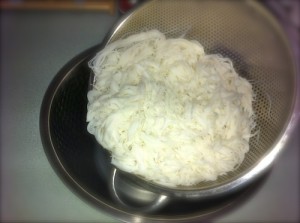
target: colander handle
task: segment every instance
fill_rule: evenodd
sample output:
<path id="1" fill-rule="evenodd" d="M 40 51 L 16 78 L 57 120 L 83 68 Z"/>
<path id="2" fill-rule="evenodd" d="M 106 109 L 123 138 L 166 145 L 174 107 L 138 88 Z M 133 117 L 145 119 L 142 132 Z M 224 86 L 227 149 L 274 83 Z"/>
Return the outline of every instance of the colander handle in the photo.
<path id="1" fill-rule="evenodd" d="M 123 200 L 121 198 L 116 187 L 116 178 L 118 178 L 118 172 L 117 168 L 113 167 L 112 167 L 110 187 L 110 192 L 116 202 L 117 202 L 122 206 L 132 211 L 140 213 L 148 213 L 153 212 L 162 208 L 168 203 L 170 199 L 168 196 L 160 194 L 157 194 L 157 197 L 152 201 L 148 204 L 140 207 L 134 206 Z"/>

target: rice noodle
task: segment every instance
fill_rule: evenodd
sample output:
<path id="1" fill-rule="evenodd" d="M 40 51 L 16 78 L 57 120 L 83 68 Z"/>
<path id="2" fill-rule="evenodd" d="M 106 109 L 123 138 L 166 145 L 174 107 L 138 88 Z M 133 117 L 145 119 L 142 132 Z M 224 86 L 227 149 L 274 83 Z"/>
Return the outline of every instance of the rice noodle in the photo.
<path id="1" fill-rule="evenodd" d="M 254 124 L 252 104 L 253 98 L 252 86 L 248 81 L 237 74 L 230 59 L 217 55 L 206 55 L 200 42 L 187 40 L 182 38 L 174 39 L 167 39 L 164 34 L 156 30 L 152 30 L 129 36 L 108 45 L 88 64 L 95 74 L 94 88 L 88 92 L 88 111 L 87 115 L 88 131 L 95 136 L 97 140 L 103 147 L 111 152 L 112 164 L 124 171 L 142 176 L 148 180 L 167 186 L 183 185 L 187 186 L 196 184 L 202 181 L 212 181 L 234 169 L 241 164 L 246 153 L 249 149 L 249 141 Z"/>

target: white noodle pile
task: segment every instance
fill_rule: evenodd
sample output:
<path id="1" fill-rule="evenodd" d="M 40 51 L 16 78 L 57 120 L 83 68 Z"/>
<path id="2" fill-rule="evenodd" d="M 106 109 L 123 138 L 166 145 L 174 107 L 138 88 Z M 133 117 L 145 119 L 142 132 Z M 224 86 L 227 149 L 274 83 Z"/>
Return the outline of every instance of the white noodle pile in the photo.
<path id="1" fill-rule="evenodd" d="M 89 64 L 95 74 L 95 81 L 93 89 L 88 92 L 88 111 L 87 115 L 88 131 L 95 136 L 98 142 L 105 148 L 111 152 L 112 164 L 125 171 L 142 176 L 147 179 L 166 186 L 187 185 L 193 185 L 203 181 L 214 181 L 219 176 L 235 169 L 243 161 L 245 153 L 249 150 L 249 139 L 254 126 L 252 105 L 253 95 L 251 84 L 236 73 L 230 60 L 219 55 L 206 55 L 200 42 L 183 39 L 168 39 L 156 29 L 131 36 L 113 43 L 105 47 Z"/>

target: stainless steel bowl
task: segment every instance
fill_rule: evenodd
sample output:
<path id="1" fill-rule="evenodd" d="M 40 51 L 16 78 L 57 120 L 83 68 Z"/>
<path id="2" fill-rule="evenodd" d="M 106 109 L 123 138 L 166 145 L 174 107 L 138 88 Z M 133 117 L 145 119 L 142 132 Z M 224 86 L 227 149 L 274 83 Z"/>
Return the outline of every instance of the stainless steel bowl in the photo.
<path id="1" fill-rule="evenodd" d="M 118 176 L 114 178 L 116 191 L 118 196 L 125 205 L 121 204 L 114 193 L 111 182 L 112 180 L 113 169 L 110 163 L 110 156 L 96 141 L 93 136 L 86 131 L 86 106 L 87 100 L 86 96 L 88 88 L 90 73 L 87 63 L 98 49 L 99 51 L 100 46 L 96 46 L 86 51 L 81 53 L 68 62 L 58 73 L 51 83 L 45 95 L 41 109 L 40 122 L 40 128 L 43 145 L 49 161 L 58 175 L 68 188 L 85 201 L 112 216 L 126 222 L 197 222 L 201 219 L 216 217 L 221 214 L 234 208 L 236 204 L 241 204 L 254 195 L 267 178 L 268 174 L 262 176 L 254 184 L 239 191 L 231 194 L 218 197 L 196 200 L 192 200 L 176 198 L 168 199 L 167 203 L 158 201 L 160 196 L 136 184 L 136 182 L 121 172 L 118 172 Z"/>
<path id="2" fill-rule="evenodd" d="M 72 60 L 61 70 L 49 87 L 44 99 L 41 111 L 41 134 L 44 146 L 51 163 L 65 182 L 90 201 L 105 210 L 121 218 L 131 221 L 139 214 L 144 211 L 150 213 L 142 215 L 141 219 L 156 220 L 191 220 L 223 208 L 232 200 L 227 198 L 244 190 L 246 186 L 253 182 L 269 169 L 282 150 L 297 120 L 299 113 L 299 76 L 296 71 L 295 62 L 286 37 L 282 29 L 268 11 L 255 1 L 158 0 L 147 2 L 123 17 L 107 36 L 103 45 L 90 49 Z M 202 43 L 208 53 L 219 53 L 230 58 L 239 74 L 249 80 L 253 85 L 256 96 L 254 107 L 257 118 L 257 128 L 260 132 L 259 138 L 252 138 L 250 142 L 250 150 L 247 154 L 243 163 L 238 169 L 219 178 L 213 182 L 204 182 L 191 187 L 166 188 L 116 170 L 110 164 L 110 157 L 105 151 L 86 130 L 86 114 L 87 94 L 90 72 L 87 63 L 105 44 L 112 42 L 127 35 L 151 29 L 158 29 L 163 32 L 169 37 L 177 37 L 184 33 L 186 38 L 195 39 Z M 206 202 L 211 199 L 216 199 L 211 206 Z"/>

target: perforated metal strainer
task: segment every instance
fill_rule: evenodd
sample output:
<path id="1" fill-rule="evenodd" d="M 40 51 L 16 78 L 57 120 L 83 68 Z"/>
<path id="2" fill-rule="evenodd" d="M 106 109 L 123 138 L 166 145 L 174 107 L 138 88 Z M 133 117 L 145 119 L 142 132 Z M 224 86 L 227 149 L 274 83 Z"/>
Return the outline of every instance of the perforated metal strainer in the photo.
<path id="1" fill-rule="evenodd" d="M 281 28 L 273 17 L 259 3 L 252 1 L 242 1 L 170 0 L 156 0 L 144 4 L 124 17 L 106 38 L 106 43 L 110 43 L 125 36 L 147 30 L 156 29 L 166 34 L 167 37 L 178 37 L 184 35 L 186 39 L 197 40 L 202 44 L 207 53 L 217 53 L 231 59 L 237 72 L 252 83 L 256 98 L 253 105 L 255 110 L 257 126 L 254 131 L 259 130 L 259 137 L 253 137 L 250 142 L 250 150 L 247 154 L 242 164 L 238 169 L 223 176 L 214 181 L 200 183 L 192 187 L 167 188 L 148 182 L 137 182 L 152 191 L 169 196 L 185 197 L 191 199 L 223 194 L 237 189 L 247 184 L 260 175 L 269 167 L 282 149 L 295 121 L 297 112 L 296 105 L 298 81 L 294 60 L 286 38 Z"/>

